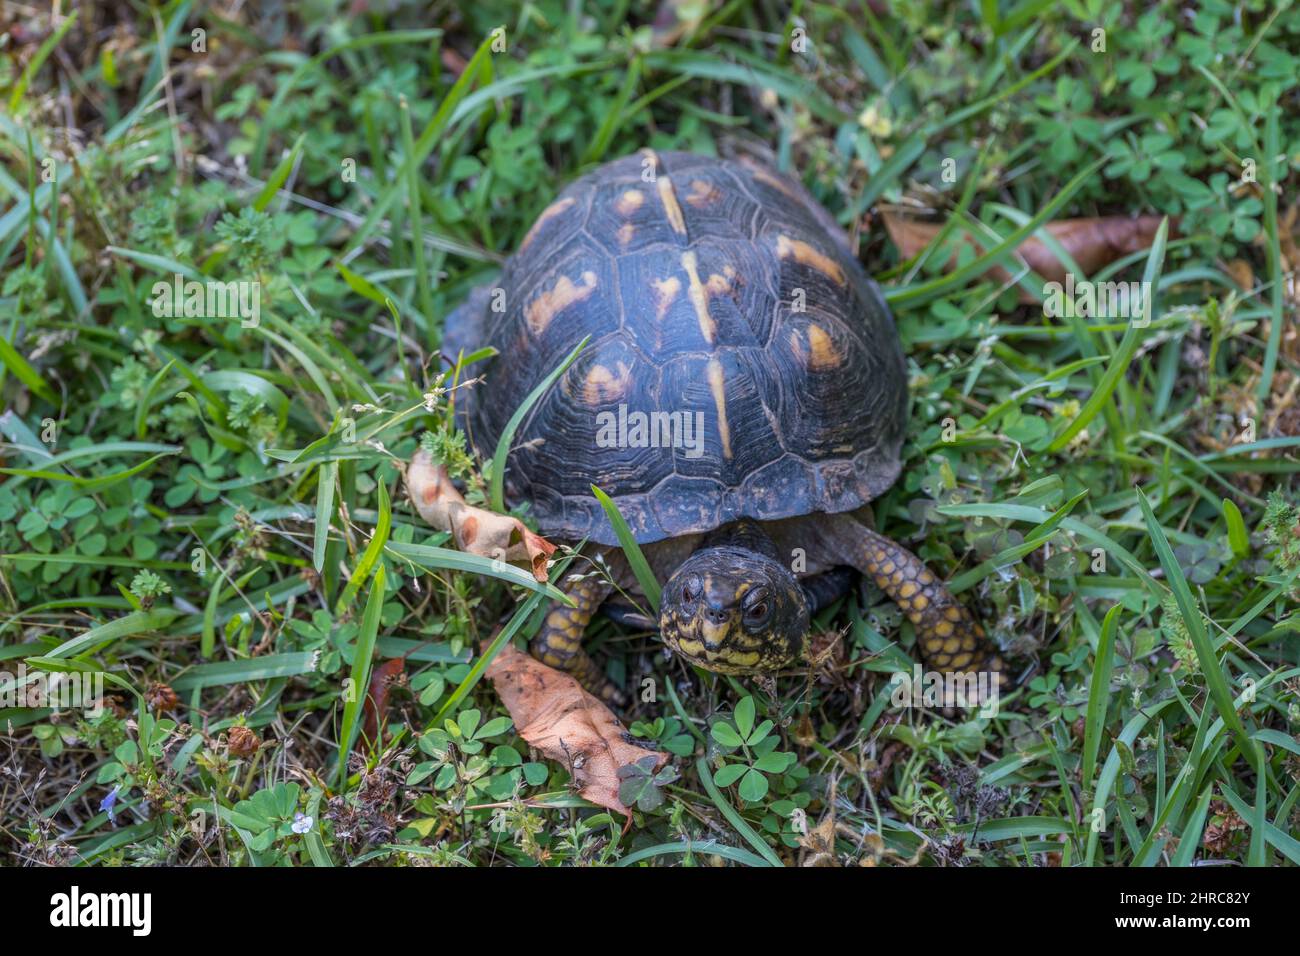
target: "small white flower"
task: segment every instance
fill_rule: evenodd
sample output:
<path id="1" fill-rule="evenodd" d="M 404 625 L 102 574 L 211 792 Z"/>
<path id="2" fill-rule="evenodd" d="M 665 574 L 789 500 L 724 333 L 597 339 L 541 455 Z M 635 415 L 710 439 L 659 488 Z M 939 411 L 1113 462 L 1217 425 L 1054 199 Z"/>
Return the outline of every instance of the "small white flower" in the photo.
<path id="1" fill-rule="evenodd" d="M 310 832 L 314 821 L 312 817 L 297 811 L 291 826 L 294 833 L 303 834 Z"/>

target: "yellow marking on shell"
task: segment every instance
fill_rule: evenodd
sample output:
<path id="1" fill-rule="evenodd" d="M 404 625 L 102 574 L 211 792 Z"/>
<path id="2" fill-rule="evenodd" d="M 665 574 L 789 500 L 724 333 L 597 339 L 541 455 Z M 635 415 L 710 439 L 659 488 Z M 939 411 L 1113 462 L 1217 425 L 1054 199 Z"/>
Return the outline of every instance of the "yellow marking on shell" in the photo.
<path id="1" fill-rule="evenodd" d="M 724 457 L 730 459 L 732 455 L 730 431 L 726 410 L 724 371 L 720 362 L 715 358 L 709 361 L 707 368 L 707 380 L 717 409 L 718 419 L 718 429 Z"/>
<path id="2" fill-rule="evenodd" d="M 617 365 L 617 372 L 599 364 L 592 367 L 585 378 L 583 390 L 583 401 L 588 405 L 596 405 L 621 398 L 626 393 L 630 380 L 628 365 L 620 361 Z"/>
<path id="3" fill-rule="evenodd" d="M 943 645 L 943 650 L 948 653 L 954 654 L 961 649 L 961 642 L 959 638 L 955 636 L 945 641 Z"/>
<path id="4" fill-rule="evenodd" d="M 707 292 L 710 296 L 714 296 L 731 292 L 731 282 L 728 277 L 714 273 L 710 275 L 705 286 Z"/>
<path id="5" fill-rule="evenodd" d="M 568 197 L 551 204 L 543 211 L 525 236 L 519 247 L 521 251 L 527 247 L 546 223 L 572 206 L 576 200 L 572 197 Z"/>
<path id="6" fill-rule="evenodd" d="M 692 181 L 690 193 L 686 196 L 686 202 L 696 208 L 701 208 L 717 201 L 722 193 L 712 184 L 705 181 L 696 179 Z"/>
<path id="7" fill-rule="evenodd" d="M 624 223 L 618 230 L 616 234 L 621 247 L 626 248 L 630 243 L 635 233 L 635 227 L 630 223 Z"/>
<path id="8" fill-rule="evenodd" d="M 750 170 L 756 180 L 778 190 L 788 196 L 801 202 L 804 198 L 786 180 L 770 172 L 760 165 L 747 159 L 743 162 Z"/>
<path id="9" fill-rule="evenodd" d="M 673 302 L 681 291 L 681 281 L 674 276 L 665 279 L 653 280 L 651 284 L 654 291 L 656 320 L 662 322 Z"/>
<path id="10" fill-rule="evenodd" d="M 915 596 L 912 603 L 915 610 L 922 611 L 929 605 L 929 598 L 923 593 Z"/>
<path id="11" fill-rule="evenodd" d="M 709 302 L 711 295 L 730 290 L 730 283 L 723 277 L 715 274 L 710 276 L 707 285 L 701 281 L 698 271 L 698 261 L 695 251 L 688 251 L 682 254 L 681 262 L 688 278 L 688 296 L 696 313 L 697 319 L 702 336 L 709 345 L 715 344 L 717 327 L 709 311 Z"/>
<path id="12" fill-rule="evenodd" d="M 735 667 L 755 667 L 761 660 L 761 654 L 757 652 L 740 652 L 733 650 L 725 654 L 723 660 L 728 666 Z"/>
<path id="13" fill-rule="evenodd" d="M 597 278 L 593 271 L 588 270 L 583 273 L 579 282 L 575 283 L 567 276 L 561 276 L 550 290 L 539 293 L 525 308 L 525 319 L 533 335 L 539 335 L 544 331 L 559 312 L 589 297 L 596 288 Z"/>
<path id="14" fill-rule="evenodd" d="M 685 221 L 671 179 L 666 175 L 657 177 L 656 184 L 659 197 L 670 225 L 675 232 L 680 235 L 686 235 Z"/>
<path id="15" fill-rule="evenodd" d="M 808 333 L 810 350 L 809 365 L 814 370 L 826 370 L 836 368 L 841 364 L 842 358 L 829 334 L 817 324 L 809 324 Z"/>
<path id="16" fill-rule="evenodd" d="M 939 637 L 946 639 L 954 634 L 954 626 L 952 622 L 946 621 L 941 621 L 936 624 L 933 629 L 933 633 Z"/>
<path id="17" fill-rule="evenodd" d="M 630 189 L 623 192 L 615 203 L 615 209 L 622 216 L 627 217 L 633 215 L 641 206 L 644 202 L 645 196 L 640 190 Z"/>
<path id="18" fill-rule="evenodd" d="M 915 583 L 908 581 L 899 590 L 899 597 L 906 599 L 910 598 L 918 592 L 919 588 Z"/>
<path id="19" fill-rule="evenodd" d="M 962 612 L 960 608 L 956 606 L 950 606 L 944 609 L 943 614 L 944 618 L 948 621 L 955 623 L 960 621 L 962 617 Z"/>
<path id="20" fill-rule="evenodd" d="M 841 287 L 847 283 L 843 270 L 837 262 L 806 242 L 781 234 L 777 239 L 777 255 L 781 260 L 792 258 L 798 263 L 809 267 L 825 275 Z"/>

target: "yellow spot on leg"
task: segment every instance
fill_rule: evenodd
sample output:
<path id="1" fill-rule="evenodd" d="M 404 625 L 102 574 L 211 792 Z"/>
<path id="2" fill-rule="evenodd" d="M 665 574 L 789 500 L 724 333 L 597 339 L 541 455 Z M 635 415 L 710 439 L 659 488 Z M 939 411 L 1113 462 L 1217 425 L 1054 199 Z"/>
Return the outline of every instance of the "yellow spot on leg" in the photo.
<path id="1" fill-rule="evenodd" d="M 721 363 L 716 358 L 709 361 L 707 369 L 707 378 L 718 413 L 718 429 L 724 457 L 730 459 L 732 454 L 729 425 L 726 412 L 725 389 L 725 381 Z"/>
<path id="2" fill-rule="evenodd" d="M 630 223 L 624 223 L 618 230 L 616 234 L 621 247 L 625 248 L 630 244 L 635 232 L 635 227 Z"/>

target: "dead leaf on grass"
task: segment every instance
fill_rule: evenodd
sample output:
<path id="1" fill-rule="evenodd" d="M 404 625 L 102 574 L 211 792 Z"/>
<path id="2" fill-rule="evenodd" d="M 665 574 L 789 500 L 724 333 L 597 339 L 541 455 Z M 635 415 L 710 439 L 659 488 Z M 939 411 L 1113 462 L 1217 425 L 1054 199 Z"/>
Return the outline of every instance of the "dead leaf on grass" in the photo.
<path id="1" fill-rule="evenodd" d="M 619 800 L 620 769 L 652 755 L 656 771 L 669 760 L 668 754 L 639 746 L 605 704 L 582 688 L 574 678 L 542 663 L 506 643 L 485 671 L 509 712 L 521 737 L 531 746 L 570 769 L 574 787 L 580 795 L 594 803 L 630 817 L 630 810 Z"/>
<path id="2" fill-rule="evenodd" d="M 452 533 L 457 548 L 468 553 L 527 567 L 538 582 L 548 581 L 547 562 L 557 547 L 531 530 L 519 519 L 468 505 L 453 483 L 445 467 L 434 463 L 431 455 L 421 448 L 413 457 L 406 470 L 407 487 L 413 504 L 421 517 L 433 527 Z"/>
<path id="3" fill-rule="evenodd" d="M 1160 224 L 1162 216 L 1145 215 L 1136 217 L 1116 216 L 1060 220 L 1048 223 L 1046 228 L 1088 276 L 1125 255 L 1150 247 Z M 882 218 L 902 260 L 910 259 L 928 246 L 942 228 L 942 224 L 918 221 L 886 210 Z M 1046 281 L 1064 282 L 1066 268 L 1040 240 L 1030 237 L 1017 247 L 1015 254 Z M 987 273 L 1002 282 L 1010 281 L 1011 275 L 1002 266 L 992 266 Z M 951 272 L 957 265 L 957 253 L 955 248 L 943 269 Z M 1022 301 L 1032 302 L 1037 300 L 1021 289 Z M 993 242 L 989 241 L 978 250 L 983 253 Z M 971 244 L 971 237 L 964 237 L 965 244 Z"/>

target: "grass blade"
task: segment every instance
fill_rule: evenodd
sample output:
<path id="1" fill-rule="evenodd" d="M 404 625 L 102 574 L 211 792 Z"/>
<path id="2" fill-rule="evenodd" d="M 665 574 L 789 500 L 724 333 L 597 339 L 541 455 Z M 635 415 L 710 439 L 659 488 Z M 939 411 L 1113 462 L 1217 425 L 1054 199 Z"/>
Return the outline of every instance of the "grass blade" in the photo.
<path id="1" fill-rule="evenodd" d="M 8 103 L 8 111 L 10 115 L 16 115 L 21 101 L 32 79 L 44 64 L 58 44 L 77 20 L 79 11 L 74 9 L 42 43 L 35 54 L 29 61 L 13 90 Z"/>
<path id="2" fill-rule="evenodd" d="M 34 394 L 52 404 L 58 404 L 58 395 L 54 390 L 14 347 L 6 340 L 0 336 L 0 362 L 14 374 L 20 382 Z"/>
<path id="3" fill-rule="evenodd" d="M 1200 666 L 1212 699 L 1224 723 L 1235 736 L 1235 740 L 1251 760 L 1258 772 L 1262 773 L 1262 755 L 1257 745 L 1248 735 L 1234 704 L 1234 697 L 1206 630 L 1204 621 L 1196 604 L 1182 569 L 1174 555 L 1163 528 L 1157 520 L 1144 492 L 1139 488 L 1137 492 L 1139 504 L 1153 545 L 1178 606 L 1180 614 L 1191 638 Z"/>
<path id="4" fill-rule="evenodd" d="M 623 551 L 654 613 L 658 614 L 661 598 L 661 588 L 649 564 L 617 506 L 605 492 L 593 485 L 591 490 L 603 508 L 614 530 Z"/>
<path id="5" fill-rule="evenodd" d="M 1244 557 L 1250 553 L 1249 536 L 1240 510 L 1231 499 L 1225 498 L 1222 503 L 1223 512 L 1227 529 L 1227 536 L 1231 551 L 1238 558 Z"/>
<path id="6" fill-rule="evenodd" d="M 1080 781 L 1085 790 L 1091 787 L 1105 725 L 1105 719 L 1110 693 L 1110 682 L 1112 674 L 1114 645 L 1118 627 L 1118 616 L 1122 606 L 1117 604 L 1107 612 L 1102 625 L 1092 674 L 1086 713 L 1084 745 Z"/>
<path id="7" fill-rule="evenodd" d="M 352 750 L 359 727 L 358 719 L 368 693 L 374 651 L 386 585 L 384 568 L 381 564 L 376 571 L 372 581 L 355 647 L 355 654 L 350 673 L 350 690 L 345 703 L 340 735 L 336 777 L 338 789 L 342 790 L 347 776 L 348 757 Z"/>
<path id="8" fill-rule="evenodd" d="M 341 614 L 352 603 L 383 551 L 391 528 L 391 506 L 385 483 L 378 483 L 379 506 L 378 520 L 368 543 L 336 605 L 336 614 Z"/>
<path id="9" fill-rule="evenodd" d="M 504 490 L 504 475 L 510 447 L 516 431 L 532 408 L 576 359 L 589 342 L 591 336 L 585 336 L 560 365 L 530 392 L 509 420 L 499 439 L 493 457 L 489 499 L 492 509 L 499 513 L 505 513 Z"/>
<path id="10" fill-rule="evenodd" d="M 313 545 L 313 566 L 318 573 L 322 570 L 324 564 L 329 530 L 334 508 L 334 493 L 338 475 L 338 462 L 332 461 L 321 465 L 319 471 Z"/>
<path id="11" fill-rule="evenodd" d="M 697 772 L 708 794 L 715 805 L 731 825 L 758 853 L 770 866 L 783 868 L 783 864 L 770 847 L 749 825 L 729 803 L 715 784 L 707 761 L 701 757 L 696 763 Z"/>
<path id="12" fill-rule="evenodd" d="M 1143 280 L 1149 292 L 1144 307 L 1144 323 L 1142 327 L 1130 321 L 1123 338 L 1105 373 L 1077 416 L 1049 445 L 1047 451 L 1053 453 L 1061 450 L 1102 410 L 1126 373 L 1143 338 L 1146 325 L 1155 317 L 1155 292 L 1163 264 L 1167 238 L 1168 222 L 1167 216 L 1161 223 L 1152 246 Z"/>

